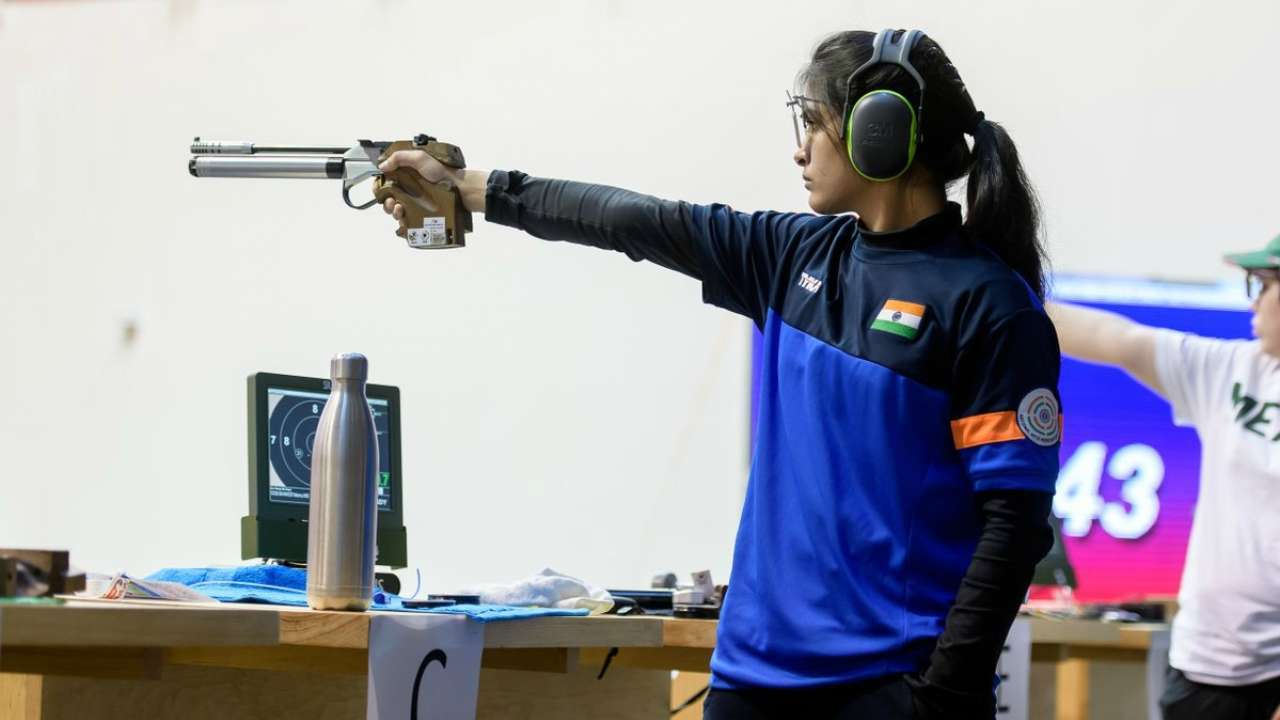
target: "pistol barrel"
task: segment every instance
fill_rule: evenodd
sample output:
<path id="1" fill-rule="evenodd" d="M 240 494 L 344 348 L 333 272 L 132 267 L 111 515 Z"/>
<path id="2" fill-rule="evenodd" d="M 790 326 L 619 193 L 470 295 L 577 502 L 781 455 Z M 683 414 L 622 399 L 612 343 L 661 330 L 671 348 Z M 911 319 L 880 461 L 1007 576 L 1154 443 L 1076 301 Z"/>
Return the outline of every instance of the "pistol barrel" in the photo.
<path id="1" fill-rule="evenodd" d="M 261 145 L 244 141 L 230 141 L 208 140 L 202 141 L 200 137 L 195 137 L 189 151 L 194 155 L 245 155 L 268 154 L 299 155 L 342 155 L 351 149 L 345 146 L 275 146 Z"/>
<path id="2" fill-rule="evenodd" d="M 251 156 L 199 156 L 190 158 L 189 171 L 195 177 L 329 179 L 343 179 L 344 160 L 339 156 L 300 156 L 296 157 L 255 155 Z"/>

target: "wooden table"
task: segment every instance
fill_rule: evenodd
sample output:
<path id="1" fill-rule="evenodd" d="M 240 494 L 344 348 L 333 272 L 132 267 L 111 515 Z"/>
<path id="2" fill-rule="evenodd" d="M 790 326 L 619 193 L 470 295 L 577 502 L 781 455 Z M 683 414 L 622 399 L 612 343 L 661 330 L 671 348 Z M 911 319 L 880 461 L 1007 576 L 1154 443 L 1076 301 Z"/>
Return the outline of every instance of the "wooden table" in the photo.
<path id="1" fill-rule="evenodd" d="M 270 718 L 361 718 L 365 715 L 369 626 L 373 613 L 320 612 L 271 606 L 72 600 L 61 606 L 0 605 L 0 719 L 49 720 L 68 718 Z M 672 668 L 685 667 L 706 670 L 714 640 L 714 622 L 637 617 L 551 617 L 486 624 L 477 718 L 668 718 Z M 620 648 L 603 680 L 596 679 L 609 648 Z"/>
<path id="2" fill-rule="evenodd" d="M 61 606 L 0 605 L 0 720 L 61 720 L 65 718 L 233 718 L 283 720 L 290 718 L 362 718 L 365 714 L 369 627 L 373 613 L 320 612 L 271 606 L 72 600 Z M 667 718 L 673 695 L 682 699 L 703 684 L 715 638 L 715 621 L 603 617 L 554 617 L 486 624 L 477 718 Z M 1099 714 L 1098 704 L 1109 702 L 1100 690 L 1122 668 L 1143 669 L 1152 636 L 1161 628 L 1035 618 L 1033 622 L 1032 718 L 1067 720 L 1142 717 L 1131 712 Z M 596 678 L 611 648 L 618 648 L 603 679 Z M 683 672 L 673 691 L 671 670 Z M 696 707 L 679 719 L 701 717 Z M 1107 670 L 1105 679 L 1098 676 L 1099 663 Z"/>
<path id="3" fill-rule="evenodd" d="M 1147 673 L 1150 668 L 1162 673 L 1168 645 L 1168 624 L 1122 624 L 1093 621 L 1032 618 L 1032 658 L 1030 718 L 1053 718 L 1057 720 L 1141 720 L 1148 717 Z M 1148 660 L 1153 654 L 1158 667 L 1148 668 Z"/>

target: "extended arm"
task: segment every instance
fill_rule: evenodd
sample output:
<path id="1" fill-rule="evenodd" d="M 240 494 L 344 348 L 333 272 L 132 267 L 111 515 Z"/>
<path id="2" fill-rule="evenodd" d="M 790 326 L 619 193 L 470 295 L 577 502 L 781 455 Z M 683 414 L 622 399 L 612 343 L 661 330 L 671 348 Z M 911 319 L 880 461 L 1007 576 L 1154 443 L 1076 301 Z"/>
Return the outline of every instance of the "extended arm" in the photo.
<path id="1" fill-rule="evenodd" d="M 1135 322 L 1115 313 L 1051 301 L 1045 305 L 1057 331 L 1062 352 L 1066 355 L 1082 360 L 1119 367 L 1163 397 L 1167 395 L 1159 380 L 1155 364 L 1156 329 Z"/>
<path id="2" fill-rule="evenodd" d="M 380 167 L 384 172 L 400 167 L 411 167 L 430 182 L 451 182 L 459 189 L 468 212 L 484 212 L 488 221 L 514 227 L 544 239 L 567 241 L 620 252 L 635 260 L 647 260 L 703 281 L 703 301 L 745 315 L 762 327 L 777 266 L 787 244 L 841 218 L 832 216 L 771 212 L 741 213 L 723 205 L 700 205 L 662 199 L 614 187 L 530 176 L 516 171 L 479 171 L 447 168 L 420 150 L 394 152 Z M 403 209 L 390 197 L 383 208 L 403 223 Z"/>
<path id="3" fill-rule="evenodd" d="M 698 279 L 703 279 L 696 245 L 699 233 L 692 206 L 686 203 L 666 200 L 615 187 L 564 180 L 532 177 L 517 171 L 492 171 L 487 181 L 485 216 L 488 221 L 520 229 L 538 238 L 571 242 L 624 253 L 634 261 L 647 260 Z"/>
<path id="4" fill-rule="evenodd" d="M 701 280 L 694 244 L 695 226 L 690 206 L 608 186 L 533 177 L 514 171 L 463 170 L 446 167 L 423 152 L 410 150 L 393 153 L 379 168 L 388 172 L 400 167 L 411 167 L 430 182 L 451 182 L 458 188 L 466 211 L 482 212 L 489 221 L 518 228 L 544 239 L 569 241 L 624 253 L 633 260 L 648 260 Z M 404 210 L 389 198 L 383 208 L 399 220 Z"/>

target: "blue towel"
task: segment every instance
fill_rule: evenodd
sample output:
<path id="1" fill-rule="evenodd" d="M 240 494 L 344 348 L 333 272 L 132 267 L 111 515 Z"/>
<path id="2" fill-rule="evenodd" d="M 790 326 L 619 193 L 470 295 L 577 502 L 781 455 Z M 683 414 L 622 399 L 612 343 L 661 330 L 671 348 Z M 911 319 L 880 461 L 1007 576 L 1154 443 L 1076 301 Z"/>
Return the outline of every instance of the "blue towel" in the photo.
<path id="1" fill-rule="evenodd" d="M 234 603 L 241 602 L 306 607 L 306 570 L 301 568 L 265 564 L 230 568 L 167 568 L 150 575 L 145 579 L 180 583 L 222 602 Z M 478 604 L 448 606 L 433 608 L 405 608 L 401 596 L 376 590 L 372 599 L 372 609 L 381 610 L 465 615 L 478 622 L 502 621 L 551 616 L 581 616 L 589 614 L 586 609 L 566 609 Z"/>
<path id="2" fill-rule="evenodd" d="M 180 583 L 222 602 L 251 602 L 306 607 L 306 573 L 305 569 L 276 565 L 260 565 L 229 568 L 166 568 L 150 575 L 145 579 Z"/>
<path id="3" fill-rule="evenodd" d="M 551 616 L 584 616 L 590 613 L 585 609 L 566 609 L 535 607 L 527 607 L 485 604 L 458 604 L 456 605 L 433 608 L 426 611 L 441 614 L 454 614 L 465 615 L 475 621 L 484 622 L 514 620 Z"/>

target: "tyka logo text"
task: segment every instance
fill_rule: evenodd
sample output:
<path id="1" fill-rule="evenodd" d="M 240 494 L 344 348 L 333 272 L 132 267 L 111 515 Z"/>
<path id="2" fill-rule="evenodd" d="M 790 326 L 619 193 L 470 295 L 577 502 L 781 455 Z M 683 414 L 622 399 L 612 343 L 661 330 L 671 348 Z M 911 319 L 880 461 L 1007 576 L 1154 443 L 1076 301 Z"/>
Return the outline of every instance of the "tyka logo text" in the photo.
<path id="1" fill-rule="evenodd" d="M 816 293 L 820 288 L 822 284 L 822 280 L 814 277 L 806 273 L 802 272 L 801 276 L 798 283 L 799 287 L 811 293 Z"/>

